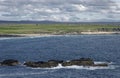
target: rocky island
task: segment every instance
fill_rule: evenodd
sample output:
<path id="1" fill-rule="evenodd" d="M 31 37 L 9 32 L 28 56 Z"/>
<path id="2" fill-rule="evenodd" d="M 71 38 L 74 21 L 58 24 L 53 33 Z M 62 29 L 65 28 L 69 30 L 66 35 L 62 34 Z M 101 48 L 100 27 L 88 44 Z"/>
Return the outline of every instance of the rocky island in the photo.
<path id="1" fill-rule="evenodd" d="M 56 67 L 60 64 L 65 67 L 68 66 L 74 66 L 72 65 L 81 66 L 88 66 L 97 67 L 95 66 L 102 67 L 107 67 L 108 65 L 108 63 L 104 63 L 96 64 L 94 63 L 93 59 L 89 58 L 79 58 L 81 59 L 76 59 L 67 61 L 59 60 L 48 60 L 47 62 L 43 61 L 39 61 L 35 62 L 31 61 L 28 61 L 24 63 L 21 65 L 24 65 L 28 67 L 37 68 L 49 68 Z M 0 66 L 13 66 L 20 65 L 21 64 L 18 60 L 10 59 L 6 59 L 8 60 L 3 60 L 5 61 L 0 62 Z"/>

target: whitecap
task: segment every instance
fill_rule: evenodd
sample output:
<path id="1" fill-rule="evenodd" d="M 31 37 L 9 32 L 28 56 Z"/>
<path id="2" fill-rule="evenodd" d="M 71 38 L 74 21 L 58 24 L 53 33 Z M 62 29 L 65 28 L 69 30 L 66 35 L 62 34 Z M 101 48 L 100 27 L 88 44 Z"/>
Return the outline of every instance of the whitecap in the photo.
<path id="1" fill-rule="evenodd" d="M 34 69 L 79 69 L 92 70 L 105 69 L 115 69 L 119 67 L 120 66 L 115 65 L 112 63 L 108 63 L 108 66 L 79 66 L 75 65 L 69 66 L 63 66 L 60 64 L 59 63 L 57 67 L 47 68 L 31 68 Z M 106 63 L 108 62 L 95 62 L 95 64 L 101 64 Z"/>

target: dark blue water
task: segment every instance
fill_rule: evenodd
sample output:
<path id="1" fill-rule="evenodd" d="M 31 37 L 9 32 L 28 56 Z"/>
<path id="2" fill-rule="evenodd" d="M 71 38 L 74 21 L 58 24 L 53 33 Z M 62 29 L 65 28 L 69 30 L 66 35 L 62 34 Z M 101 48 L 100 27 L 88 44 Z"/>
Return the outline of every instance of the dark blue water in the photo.
<path id="1" fill-rule="evenodd" d="M 100 62 L 112 62 L 113 65 L 111 67 L 107 68 L 97 68 L 94 70 L 93 71 L 94 68 L 84 68 L 78 67 L 66 68 L 40 69 L 42 68 L 35 69 L 23 66 L 16 66 L 12 67 L 6 66 L 3 67 L 2 65 L 0 68 L 0 78 L 120 78 L 120 35 L 79 35 L 77 36 L 56 36 L 46 37 L 26 38 L 0 38 L 0 61 L 4 60 L 5 59 L 16 59 L 20 61 L 22 63 L 25 61 L 46 61 L 51 59 L 64 60 L 78 59 L 82 57 L 87 58 L 89 58 L 88 57 Z"/>

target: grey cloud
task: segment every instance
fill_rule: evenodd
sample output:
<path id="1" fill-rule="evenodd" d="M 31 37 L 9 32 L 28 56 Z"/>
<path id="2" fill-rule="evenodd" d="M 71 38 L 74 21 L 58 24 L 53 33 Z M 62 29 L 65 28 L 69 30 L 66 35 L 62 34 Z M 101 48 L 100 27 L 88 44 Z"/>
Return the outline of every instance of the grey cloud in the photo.
<path id="1" fill-rule="evenodd" d="M 99 17 L 99 21 L 105 19 L 115 19 L 120 20 L 117 16 L 120 16 L 120 6 L 113 0 L 0 0 L 0 14 L 1 20 L 4 19 L 8 19 L 6 18 L 13 20 L 15 19 L 20 20 L 28 19 L 33 20 L 47 20 L 64 21 L 91 21 L 98 20 Z"/>

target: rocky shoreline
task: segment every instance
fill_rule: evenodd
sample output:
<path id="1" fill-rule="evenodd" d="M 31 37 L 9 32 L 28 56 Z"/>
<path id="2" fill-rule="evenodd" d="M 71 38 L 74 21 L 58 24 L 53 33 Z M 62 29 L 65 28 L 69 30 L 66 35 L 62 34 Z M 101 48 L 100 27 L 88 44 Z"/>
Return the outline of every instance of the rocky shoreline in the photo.
<path id="1" fill-rule="evenodd" d="M 49 68 L 56 67 L 60 64 L 65 67 L 68 66 L 74 66 L 72 65 L 81 66 L 88 66 L 97 67 L 95 66 L 100 67 L 107 67 L 108 65 L 108 63 L 104 63 L 96 64 L 94 63 L 93 59 L 89 58 L 79 58 L 81 59 L 76 59 L 67 61 L 59 60 L 48 60 L 47 62 L 43 61 L 36 61 L 38 62 L 31 61 L 27 61 L 23 63 L 23 64 L 18 61 L 19 60 L 9 59 L 5 60 L 1 62 L 0 61 L 0 66 L 14 66 L 23 65 L 27 67 L 38 68 Z"/>

